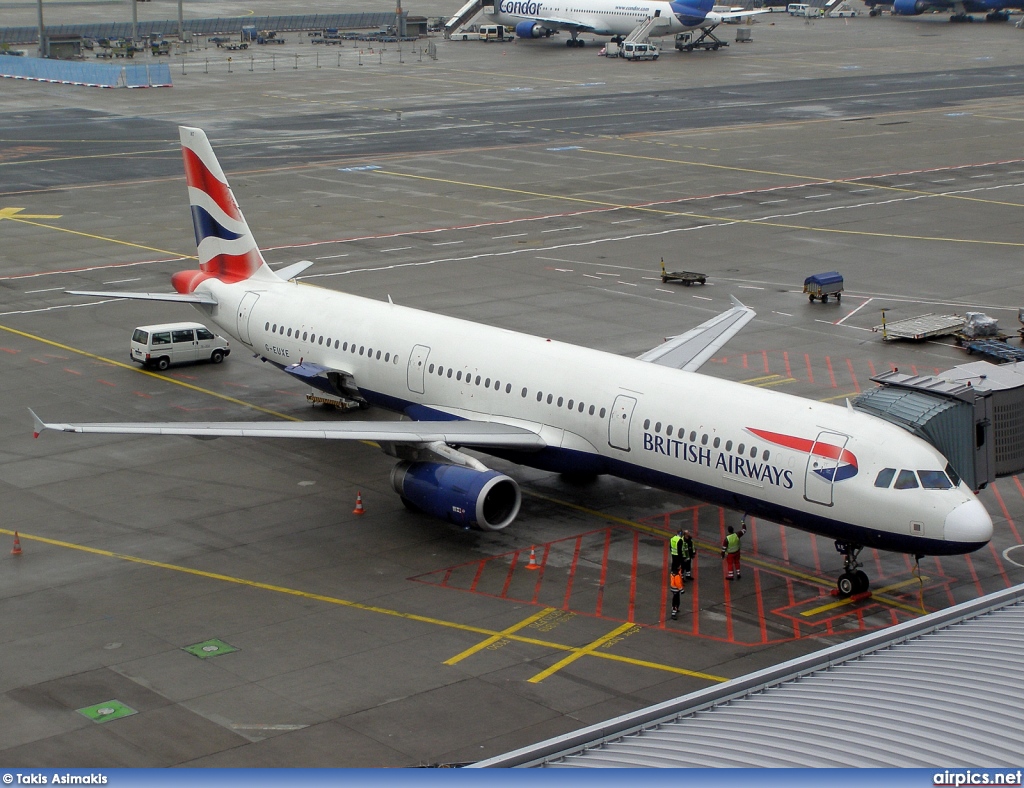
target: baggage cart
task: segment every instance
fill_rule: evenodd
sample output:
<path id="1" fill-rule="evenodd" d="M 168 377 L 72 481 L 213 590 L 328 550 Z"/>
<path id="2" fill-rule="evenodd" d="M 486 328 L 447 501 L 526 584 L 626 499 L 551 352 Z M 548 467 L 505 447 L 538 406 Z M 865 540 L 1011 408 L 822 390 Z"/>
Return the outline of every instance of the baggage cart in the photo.
<path id="1" fill-rule="evenodd" d="M 666 270 L 663 258 L 661 261 L 661 279 L 662 283 L 667 283 L 673 281 L 681 282 L 685 286 L 690 286 L 694 284 L 698 284 L 702 285 L 706 284 L 707 275 L 705 273 L 685 271 L 674 271 L 670 272 Z"/>
<path id="2" fill-rule="evenodd" d="M 803 292 L 808 295 L 811 304 L 818 298 L 824 303 L 828 301 L 830 295 L 834 295 L 837 302 L 841 302 L 841 296 L 844 286 L 843 277 L 837 272 L 832 271 L 809 276 L 804 281 Z"/>

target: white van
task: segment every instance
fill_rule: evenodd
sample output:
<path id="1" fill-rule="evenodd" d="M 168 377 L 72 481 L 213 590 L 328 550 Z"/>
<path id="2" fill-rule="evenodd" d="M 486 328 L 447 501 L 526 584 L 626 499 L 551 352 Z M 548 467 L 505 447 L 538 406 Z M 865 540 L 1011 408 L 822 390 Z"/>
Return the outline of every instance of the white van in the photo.
<path id="1" fill-rule="evenodd" d="M 479 27 L 479 39 L 486 42 L 497 41 L 504 41 L 513 40 L 515 35 L 514 27 L 502 25 L 484 25 Z"/>
<path id="2" fill-rule="evenodd" d="M 809 5 L 800 3 L 791 3 L 787 5 L 787 11 L 790 16 L 806 16 Z"/>
<path id="3" fill-rule="evenodd" d="M 620 56 L 630 60 L 657 60 L 660 54 L 658 47 L 652 43 L 643 43 L 626 41 L 622 45 L 620 51 Z"/>
<path id="4" fill-rule="evenodd" d="M 160 370 L 165 370 L 172 364 L 209 360 L 218 365 L 230 352 L 229 342 L 222 337 L 214 334 L 205 326 L 199 323 L 184 322 L 136 327 L 133 333 L 130 345 L 130 358 L 146 367 L 155 367 Z"/>

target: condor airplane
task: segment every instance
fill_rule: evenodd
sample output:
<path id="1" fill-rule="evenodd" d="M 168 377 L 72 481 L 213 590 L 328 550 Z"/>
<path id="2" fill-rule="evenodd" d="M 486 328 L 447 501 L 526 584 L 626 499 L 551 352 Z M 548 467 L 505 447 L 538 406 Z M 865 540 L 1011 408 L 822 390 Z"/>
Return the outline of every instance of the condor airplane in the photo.
<path id="1" fill-rule="evenodd" d="M 470 449 L 553 472 L 612 475 L 693 497 L 834 539 L 845 560 L 837 585 L 843 596 L 867 590 L 868 579 L 857 559 L 864 546 L 923 556 L 958 554 L 977 550 L 990 540 L 994 526 L 986 510 L 934 447 L 892 424 L 852 409 L 695 374 L 696 370 L 753 317 L 755 313 L 734 299 L 732 308 L 635 359 L 431 313 L 300 283 L 294 278 L 311 263 L 302 261 L 275 272 L 264 261 L 203 130 L 181 127 L 180 134 L 201 269 L 173 274 L 174 293 L 70 292 L 188 303 L 257 356 L 307 384 L 403 414 L 401 421 L 146 423 L 45 423 L 34 415 L 36 437 L 43 430 L 92 433 L 373 440 L 399 461 L 390 475 L 393 487 L 409 507 L 463 526 L 493 531 L 507 527 L 520 511 L 521 495 L 517 482 L 464 451 Z"/>
<path id="2" fill-rule="evenodd" d="M 590 33 L 622 40 L 641 24 L 650 21 L 649 36 L 662 36 L 701 29 L 708 35 L 725 20 L 768 12 L 766 10 L 717 12 L 713 10 L 714 0 L 531 0 L 494 0 L 494 13 L 487 16 L 495 23 L 513 27 L 519 38 L 537 38 L 550 36 L 554 32 L 564 30 L 572 37 L 565 42 L 568 47 L 583 47 L 585 42 L 578 37 L 580 33 Z"/>

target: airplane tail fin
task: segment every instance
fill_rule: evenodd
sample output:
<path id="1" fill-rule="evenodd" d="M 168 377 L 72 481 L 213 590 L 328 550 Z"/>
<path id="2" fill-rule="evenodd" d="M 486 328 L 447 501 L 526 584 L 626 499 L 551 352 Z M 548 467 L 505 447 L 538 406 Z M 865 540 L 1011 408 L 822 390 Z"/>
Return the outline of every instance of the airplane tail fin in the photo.
<path id="1" fill-rule="evenodd" d="M 177 272 L 171 280 L 178 293 L 191 293 L 202 280 L 214 278 L 227 283 L 240 282 L 256 275 L 273 277 L 240 210 L 205 132 L 201 129 L 182 126 L 179 129 L 191 210 L 201 270 Z"/>

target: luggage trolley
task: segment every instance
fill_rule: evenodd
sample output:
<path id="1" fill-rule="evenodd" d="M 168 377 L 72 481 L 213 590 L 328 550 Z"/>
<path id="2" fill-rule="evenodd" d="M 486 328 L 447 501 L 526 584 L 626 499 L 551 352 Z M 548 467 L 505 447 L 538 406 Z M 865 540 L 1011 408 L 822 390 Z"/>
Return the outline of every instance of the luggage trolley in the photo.
<path id="1" fill-rule="evenodd" d="M 836 302 L 841 302 L 841 296 L 844 285 L 843 277 L 837 272 L 833 271 L 809 276 L 804 280 L 803 292 L 808 294 L 809 300 L 812 304 L 818 297 L 823 303 L 828 301 L 830 295 L 835 295 Z"/>

